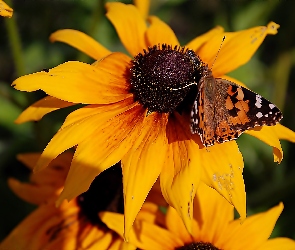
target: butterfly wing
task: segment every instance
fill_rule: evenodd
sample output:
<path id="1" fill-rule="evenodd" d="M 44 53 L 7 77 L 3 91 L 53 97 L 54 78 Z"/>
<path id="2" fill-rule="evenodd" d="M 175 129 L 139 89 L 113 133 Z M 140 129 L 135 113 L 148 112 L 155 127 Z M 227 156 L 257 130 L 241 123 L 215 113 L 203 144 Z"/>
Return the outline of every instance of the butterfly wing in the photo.
<path id="1" fill-rule="evenodd" d="M 198 84 L 198 93 L 192 108 L 191 115 L 191 132 L 199 134 L 202 142 L 205 146 L 209 146 L 214 144 L 215 140 L 214 136 L 215 134 L 215 124 L 214 113 L 215 107 L 214 109 L 215 101 L 214 103 L 215 83 L 215 79 L 212 77 L 202 77 Z"/>
<path id="2" fill-rule="evenodd" d="M 218 89 L 226 88 L 225 94 L 221 94 L 223 102 L 222 106 L 224 106 L 227 113 L 226 117 L 228 118 L 227 121 L 231 128 L 237 131 L 241 131 L 241 133 L 248 129 L 264 125 L 270 126 L 274 125 L 279 122 L 282 118 L 282 114 L 280 110 L 272 103 L 258 94 L 248 89 L 233 83 L 224 79 L 216 79 L 216 85 Z M 219 126 L 217 123 L 217 127 Z"/>
<path id="3" fill-rule="evenodd" d="M 282 113 L 275 105 L 258 94 L 224 79 L 207 78 L 202 79 L 197 98 L 194 105 L 194 109 L 196 109 L 197 119 L 192 119 L 191 131 L 199 134 L 204 145 L 209 146 L 215 143 L 221 143 L 238 138 L 245 130 L 253 128 L 257 126 L 267 125 L 269 126 L 274 125 L 282 119 Z"/>

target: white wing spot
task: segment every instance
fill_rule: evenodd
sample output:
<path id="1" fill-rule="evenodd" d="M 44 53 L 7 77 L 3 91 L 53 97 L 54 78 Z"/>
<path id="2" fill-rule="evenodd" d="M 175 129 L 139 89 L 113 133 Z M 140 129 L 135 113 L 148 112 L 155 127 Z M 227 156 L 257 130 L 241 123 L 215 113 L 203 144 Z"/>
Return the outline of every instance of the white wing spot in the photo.
<path id="1" fill-rule="evenodd" d="M 256 115 L 256 117 L 260 118 L 264 115 L 260 112 L 258 112 Z"/>
<path id="2" fill-rule="evenodd" d="M 263 115 L 266 117 L 268 117 L 268 114 Z"/>
<path id="3" fill-rule="evenodd" d="M 275 105 L 270 103 L 269 105 L 270 109 L 276 108 L 275 107 Z"/>
<path id="4" fill-rule="evenodd" d="M 256 95 L 256 101 L 255 105 L 257 108 L 261 108 L 262 106 L 262 99 L 260 98 L 263 98 L 259 95 Z"/>

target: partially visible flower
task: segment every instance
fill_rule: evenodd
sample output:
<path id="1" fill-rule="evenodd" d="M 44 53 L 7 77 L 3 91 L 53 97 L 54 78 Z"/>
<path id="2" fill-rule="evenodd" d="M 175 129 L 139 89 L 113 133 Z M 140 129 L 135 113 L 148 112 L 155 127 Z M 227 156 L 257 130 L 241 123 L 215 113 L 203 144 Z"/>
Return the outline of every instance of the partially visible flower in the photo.
<path id="1" fill-rule="evenodd" d="M 13 9 L 8 6 L 4 1 L 0 0 L 0 16 L 9 17 L 9 18 L 12 17 L 13 13 Z"/>
<path id="2" fill-rule="evenodd" d="M 142 210 L 139 214 L 130 233 L 129 242 L 141 249 L 151 250 L 155 249 L 160 250 L 186 250 L 193 249 L 228 250 L 291 250 L 295 249 L 295 241 L 287 238 L 279 238 L 269 239 L 277 220 L 283 209 L 282 203 L 265 212 L 260 213 L 247 217 L 243 223 L 239 220 L 234 220 L 234 210 L 232 206 L 214 190 L 203 184 L 201 184 L 197 192 L 195 203 L 195 209 L 192 234 L 188 233 L 182 221 L 175 210 L 171 207 L 169 207 L 166 215 L 160 213 L 150 209 L 144 205 Z M 118 214 L 105 212 L 100 215 L 102 219 L 107 225 L 118 233 L 123 235 L 123 216 Z"/>
<path id="3" fill-rule="evenodd" d="M 122 177 L 121 168 L 119 164 L 111 168 L 94 180 L 89 190 L 70 202 L 63 201 L 58 208 L 55 205 L 56 198 L 62 190 L 69 168 L 73 154 L 68 152 L 62 154 L 50 163 L 48 168 L 30 176 L 30 183 L 22 183 L 14 179 L 9 179 L 9 185 L 14 192 L 21 198 L 26 201 L 33 204 L 38 205 L 37 209 L 24 219 L 0 244 L 0 249 L 11 250 L 17 249 L 38 250 L 45 250 L 103 249 L 136 249 L 132 245 L 124 242 L 123 238 L 108 228 L 98 217 L 98 212 L 103 211 L 110 211 L 123 212 L 122 181 Z M 30 168 L 33 168 L 41 153 L 20 154 L 17 158 Z"/>
<path id="4" fill-rule="evenodd" d="M 68 30 L 58 31 L 51 36 L 51 40 L 66 42 L 89 55 L 97 61 L 91 65 L 79 62 L 68 62 L 49 70 L 21 77 L 12 84 L 16 89 L 29 92 L 41 89 L 49 95 L 31 106 L 20 115 L 16 122 L 22 122 L 41 119 L 45 114 L 58 109 L 79 104 L 87 104 L 68 115 L 64 123 L 47 146 L 36 166 L 36 171 L 46 167 L 50 161 L 69 148 L 77 146 L 64 189 L 58 200 L 58 205 L 65 199 L 69 200 L 86 191 L 95 177 L 117 162 L 122 161 L 125 217 L 125 228 L 127 233 L 151 188 L 159 177 L 163 194 L 167 202 L 174 207 L 182 218 L 189 231 L 192 227 L 193 209 L 193 199 L 200 181 L 214 188 L 230 203 L 234 205 L 242 218 L 246 218 L 246 197 L 243 176 L 243 159 L 235 140 L 206 148 L 201 142 L 198 134 L 192 135 L 189 128 L 189 115 L 196 89 L 187 88 L 188 84 L 200 81 L 200 62 L 197 55 L 211 67 L 223 37 L 227 36 L 212 70 L 215 77 L 228 79 L 239 84 L 237 80 L 230 78 L 226 74 L 244 64 L 250 59 L 268 34 L 276 34 L 279 26 L 272 22 L 267 25 L 236 32 L 224 32 L 223 28 L 217 27 L 196 38 L 186 45 L 187 50 L 179 45 L 179 41 L 170 27 L 155 16 L 147 17 L 147 2 L 136 1 L 139 7 L 117 3 L 107 3 L 107 16 L 113 24 L 123 44 L 131 57 L 121 53 L 112 53 L 93 39 L 78 31 Z M 295 141 L 295 134 L 278 123 L 275 127 L 261 126 L 246 132 L 273 147 L 274 158 L 276 162 L 282 161 L 283 153 L 279 139 L 289 135 L 288 140 Z"/>

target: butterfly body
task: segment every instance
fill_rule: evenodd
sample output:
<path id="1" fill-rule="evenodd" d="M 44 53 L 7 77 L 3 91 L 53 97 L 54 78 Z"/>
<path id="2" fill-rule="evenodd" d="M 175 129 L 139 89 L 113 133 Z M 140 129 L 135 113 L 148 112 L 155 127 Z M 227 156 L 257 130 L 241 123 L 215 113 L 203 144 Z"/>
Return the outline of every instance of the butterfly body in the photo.
<path id="1" fill-rule="evenodd" d="M 214 77 L 211 71 L 206 64 L 203 68 L 202 76 L 198 84 L 198 93 L 192 108 L 191 115 L 191 133 L 198 133 L 204 146 L 210 146 L 216 143 L 221 143 L 232 140 L 237 139 L 245 130 L 253 128 L 257 126 L 267 125 L 269 126 L 274 125 L 281 120 L 282 114 L 276 106 L 258 94 L 227 80 Z"/>

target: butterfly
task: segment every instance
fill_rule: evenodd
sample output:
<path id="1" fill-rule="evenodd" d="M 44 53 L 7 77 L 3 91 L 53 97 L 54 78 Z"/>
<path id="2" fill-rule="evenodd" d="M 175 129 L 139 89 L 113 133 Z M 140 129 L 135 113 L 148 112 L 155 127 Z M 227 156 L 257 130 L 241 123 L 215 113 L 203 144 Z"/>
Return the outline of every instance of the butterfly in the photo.
<path id="1" fill-rule="evenodd" d="M 191 111 L 191 131 L 193 134 L 198 133 L 204 146 L 207 147 L 215 144 L 237 139 L 244 131 L 255 127 L 264 125 L 271 126 L 279 122 L 282 118 L 282 113 L 275 105 L 258 94 L 227 80 L 219 78 L 214 78 L 212 72 L 207 65 L 202 66 L 202 76 L 197 85 L 198 87 L 198 92 Z"/>

